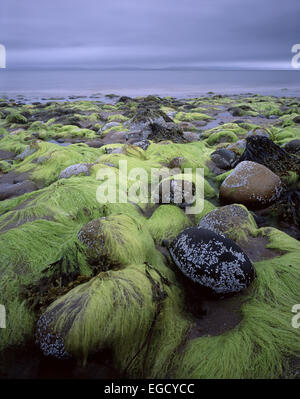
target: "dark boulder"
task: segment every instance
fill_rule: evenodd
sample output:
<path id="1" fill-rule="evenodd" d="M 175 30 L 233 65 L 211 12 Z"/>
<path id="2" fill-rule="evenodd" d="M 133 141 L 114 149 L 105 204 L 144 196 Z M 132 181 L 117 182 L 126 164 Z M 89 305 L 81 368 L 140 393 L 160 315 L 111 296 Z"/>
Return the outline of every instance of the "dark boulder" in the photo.
<path id="1" fill-rule="evenodd" d="M 194 282 L 218 295 L 233 294 L 241 291 L 247 288 L 254 279 L 256 274 L 252 264 L 248 257 L 239 246 L 229 239 L 221 235 L 206 229 L 196 228 L 188 228 L 182 232 L 174 239 L 169 248 L 170 253 L 175 264 L 186 277 Z"/>

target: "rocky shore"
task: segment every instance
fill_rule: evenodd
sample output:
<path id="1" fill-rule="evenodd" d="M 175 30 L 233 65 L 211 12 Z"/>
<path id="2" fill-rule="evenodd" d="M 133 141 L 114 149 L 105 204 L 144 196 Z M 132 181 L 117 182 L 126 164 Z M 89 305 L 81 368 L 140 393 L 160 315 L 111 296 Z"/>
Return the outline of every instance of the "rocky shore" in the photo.
<path id="1" fill-rule="evenodd" d="M 6 308 L 6 328 L 0 330 L 0 378 L 67 377 L 72 378 L 300 378 L 300 330 L 292 325 L 292 307 L 300 302 L 300 98 L 269 97 L 258 95 L 229 96 L 210 93 L 203 97 L 184 99 L 152 96 L 131 98 L 111 95 L 106 102 L 98 99 L 45 99 L 33 102 L 23 97 L 0 99 L 0 303 Z M 97 191 L 105 181 L 98 180 L 99 172 L 115 173 L 117 194 L 126 193 L 134 183 L 129 179 L 125 182 L 119 166 L 119 161 L 127 161 L 128 172 L 140 167 L 150 175 L 151 168 L 163 169 L 166 175 L 156 187 L 156 203 L 135 201 L 98 203 Z M 204 170 L 204 205 L 200 213 L 188 214 L 193 201 L 177 202 L 176 198 L 195 193 L 194 173 L 198 167 Z M 171 181 L 170 201 L 164 201 L 160 184 Z M 189 177 L 183 173 L 187 167 L 192 172 Z"/>

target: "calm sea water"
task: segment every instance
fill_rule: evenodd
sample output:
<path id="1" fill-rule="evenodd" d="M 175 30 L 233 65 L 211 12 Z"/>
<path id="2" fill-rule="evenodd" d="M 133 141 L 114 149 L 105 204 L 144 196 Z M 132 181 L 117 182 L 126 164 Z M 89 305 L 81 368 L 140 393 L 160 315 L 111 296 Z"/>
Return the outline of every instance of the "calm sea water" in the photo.
<path id="1" fill-rule="evenodd" d="M 133 96 L 152 94 L 180 96 L 193 96 L 202 95 L 210 91 L 222 94 L 258 93 L 266 95 L 287 96 L 300 96 L 300 70 L 280 71 L 247 71 L 243 70 L 233 71 L 218 71 L 214 70 L 188 71 L 124 71 L 76 70 L 19 70 L 1 69 L 0 74 L 0 95 L 6 94 L 11 96 L 19 94 L 32 97 L 49 96 L 88 95 L 104 95 L 110 93 Z"/>

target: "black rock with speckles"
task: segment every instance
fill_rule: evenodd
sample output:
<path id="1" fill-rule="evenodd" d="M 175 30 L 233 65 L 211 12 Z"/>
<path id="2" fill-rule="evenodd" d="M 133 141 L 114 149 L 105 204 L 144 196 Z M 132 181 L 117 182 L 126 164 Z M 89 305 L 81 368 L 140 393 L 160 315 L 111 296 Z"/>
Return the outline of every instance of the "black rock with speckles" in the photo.
<path id="1" fill-rule="evenodd" d="M 168 247 L 173 260 L 177 266 L 185 276 L 204 287 L 208 288 L 213 294 L 222 295 L 236 293 L 241 291 L 248 287 L 254 279 L 256 274 L 253 266 L 248 257 L 239 246 L 229 239 L 221 235 L 206 229 L 196 228 L 188 228 L 179 234 Z"/>

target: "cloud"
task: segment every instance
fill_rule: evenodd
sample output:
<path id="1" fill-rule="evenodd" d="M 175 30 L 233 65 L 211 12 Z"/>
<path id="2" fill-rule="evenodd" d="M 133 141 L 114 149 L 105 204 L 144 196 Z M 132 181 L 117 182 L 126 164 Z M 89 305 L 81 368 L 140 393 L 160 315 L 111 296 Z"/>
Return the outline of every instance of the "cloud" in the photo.
<path id="1" fill-rule="evenodd" d="M 53 0 L 49 3 L 38 0 L 1 0 L 0 19 L 0 42 L 6 45 L 8 67 L 47 66 L 122 66 L 150 67 L 157 66 L 228 65 L 272 67 L 285 67 L 290 65 L 292 44 L 300 42 L 299 22 L 300 6 L 299 0 L 291 0 L 284 2 L 277 0 L 243 0 L 184 0 Z"/>

